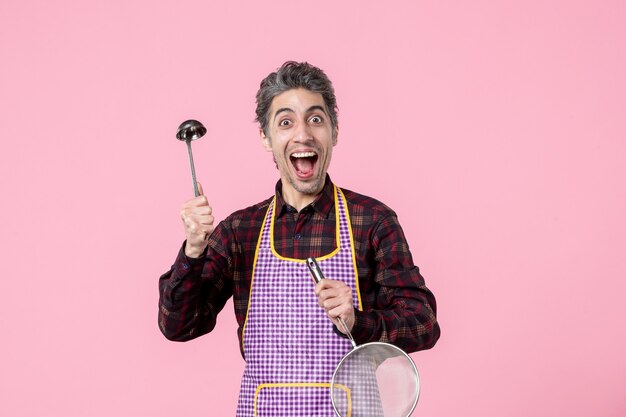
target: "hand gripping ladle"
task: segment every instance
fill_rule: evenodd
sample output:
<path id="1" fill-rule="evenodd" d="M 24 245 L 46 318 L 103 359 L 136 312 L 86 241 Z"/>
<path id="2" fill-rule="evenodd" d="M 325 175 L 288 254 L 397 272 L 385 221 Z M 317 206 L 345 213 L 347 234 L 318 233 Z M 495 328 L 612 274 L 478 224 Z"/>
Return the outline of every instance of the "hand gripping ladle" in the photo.
<path id="1" fill-rule="evenodd" d="M 177 130 L 176 137 L 178 140 L 186 142 L 188 150 L 190 164 L 195 196 L 199 197 L 199 192 L 196 178 L 191 145 L 191 141 L 199 139 L 206 134 L 207 130 L 202 124 L 201 122 L 194 120 L 187 120 L 180 125 Z"/>

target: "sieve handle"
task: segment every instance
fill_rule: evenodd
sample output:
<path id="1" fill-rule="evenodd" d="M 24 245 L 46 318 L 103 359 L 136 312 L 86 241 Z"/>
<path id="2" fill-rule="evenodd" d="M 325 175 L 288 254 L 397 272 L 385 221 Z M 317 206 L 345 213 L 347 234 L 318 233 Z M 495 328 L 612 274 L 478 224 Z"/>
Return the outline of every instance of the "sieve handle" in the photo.
<path id="1" fill-rule="evenodd" d="M 320 281 L 325 278 L 315 258 L 308 258 L 306 262 L 309 269 L 312 275 L 313 279 L 316 284 L 320 282 Z M 357 346 L 355 341 L 345 322 L 341 317 L 337 317 L 338 320 L 349 339 L 353 347 L 356 348 Z"/>

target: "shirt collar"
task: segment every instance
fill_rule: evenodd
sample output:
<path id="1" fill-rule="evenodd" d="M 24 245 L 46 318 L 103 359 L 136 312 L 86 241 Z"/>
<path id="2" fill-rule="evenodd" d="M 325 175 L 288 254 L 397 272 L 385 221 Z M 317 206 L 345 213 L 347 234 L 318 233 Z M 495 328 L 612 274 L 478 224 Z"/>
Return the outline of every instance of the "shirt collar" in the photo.
<path id="1" fill-rule="evenodd" d="M 335 201 L 334 198 L 334 186 L 328 174 L 326 174 L 325 184 L 322 190 L 315 200 L 300 211 L 305 212 L 311 209 L 320 214 L 322 217 L 327 218 L 331 210 L 334 206 Z M 275 189 L 276 197 L 276 218 L 280 218 L 285 213 L 289 212 L 293 213 L 297 210 L 285 202 L 282 195 L 282 183 L 280 179 L 276 185 Z"/>

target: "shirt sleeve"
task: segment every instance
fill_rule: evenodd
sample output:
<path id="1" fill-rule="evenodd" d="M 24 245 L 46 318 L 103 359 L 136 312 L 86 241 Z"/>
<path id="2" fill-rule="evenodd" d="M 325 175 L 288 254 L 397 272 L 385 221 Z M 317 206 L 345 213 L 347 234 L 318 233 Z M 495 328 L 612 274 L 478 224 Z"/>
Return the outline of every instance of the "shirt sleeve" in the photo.
<path id="1" fill-rule="evenodd" d="M 391 213 L 383 217 L 374 229 L 371 242 L 371 268 L 367 277 L 359 277 L 360 286 L 363 279 L 371 281 L 365 284 L 374 294 L 372 305 L 364 306 L 363 311 L 355 311 L 355 323 L 351 332 L 358 344 L 376 341 L 392 343 L 409 353 L 433 347 L 440 336 L 440 329 L 436 317 L 436 302 L 434 296 L 426 286 L 418 267 L 414 265 L 405 236 L 395 214 Z"/>
<path id="2" fill-rule="evenodd" d="M 190 258 L 185 255 L 185 242 L 182 246 L 175 261 L 170 270 L 161 276 L 159 280 L 159 304 L 158 321 L 160 330 L 167 339 L 175 341 L 187 341 L 208 333 L 215 327 L 217 315 L 222 309 L 232 294 L 232 274 L 228 254 L 223 249 L 223 242 L 228 242 L 227 229 L 224 225 L 220 223 L 209 239 L 209 245 L 201 258 Z"/>

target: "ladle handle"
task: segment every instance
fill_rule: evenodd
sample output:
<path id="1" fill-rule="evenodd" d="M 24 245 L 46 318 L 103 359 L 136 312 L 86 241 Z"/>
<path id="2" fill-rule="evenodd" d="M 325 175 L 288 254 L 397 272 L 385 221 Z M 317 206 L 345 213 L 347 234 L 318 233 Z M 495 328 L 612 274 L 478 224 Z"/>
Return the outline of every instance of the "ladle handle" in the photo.
<path id="1" fill-rule="evenodd" d="M 190 164 L 195 197 L 199 197 L 199 191 L 196 178 L 195 169 L 191 145 L 191 140 L 187 139 L 185 142 L 186 142 L 188 150 Z"/>
<path id="2" fill-rule="evenodd" d="M 306 262 L 309 269 L 316 284 L 325 278 L 315 258 L 308 258 Z M 338 320 L 349 339 L 353 347 L 356 348 L 357 346 L 355 341 L 345 322 L 341 317 L 337 317 Z"/>

